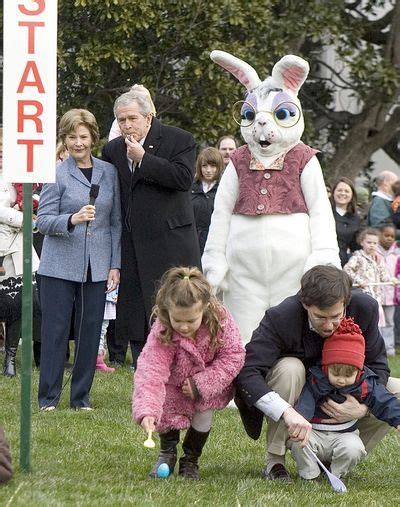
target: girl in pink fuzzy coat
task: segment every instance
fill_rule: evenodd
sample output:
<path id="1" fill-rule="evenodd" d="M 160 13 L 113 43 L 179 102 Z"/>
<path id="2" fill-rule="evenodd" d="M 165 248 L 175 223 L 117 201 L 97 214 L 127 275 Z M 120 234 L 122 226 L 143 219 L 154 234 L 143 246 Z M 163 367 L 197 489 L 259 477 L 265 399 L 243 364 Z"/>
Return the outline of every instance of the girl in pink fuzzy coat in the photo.
<path id="1" fill-rule="evenodd" d="M 155 430 L 160 434 L 160 451 L 158 459 L 150 473 L 150 477 L 156 477 L 159 464 L 166 463 L 172 475 L 177 459 L 177 447 L 180 436 L 180 430 L 188 428 L 182 446 L 184 454 L 179 460 L 179 475 L 189 479 L 199 479 L 198 461 L 211 429 L 213 410 L 225 408 L 233 396 L 233 381 L 242 367 L 245 355 L 238 329 L 231 316 L 214 295 L 208 282 L 199 270 L 193 267 L 177 267 L 169 270 L 163 276 L 153 312 L 156 317 L 145 346 L 138 360 L 134 381 L 133 406 L 133 418 L 147 432 Z"/>

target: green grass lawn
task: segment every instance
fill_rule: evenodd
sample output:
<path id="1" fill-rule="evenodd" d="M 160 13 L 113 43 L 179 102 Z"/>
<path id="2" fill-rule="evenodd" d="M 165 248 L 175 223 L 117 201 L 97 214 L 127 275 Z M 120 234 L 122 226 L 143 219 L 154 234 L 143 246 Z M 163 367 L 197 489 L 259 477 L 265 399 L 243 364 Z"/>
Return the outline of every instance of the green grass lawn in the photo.
<path id="1" fill-rule="evenodd" d="M 0 486 L 0 506 L 60 506 L 64 505 L 85 506 L 123 506 L 127 505 L 144 506 L 259 506 L 272 505 L 315 506 L 341 505 L 398 506 L 400 502 L 400 436 L 394 429 L 345 481 L 348 488 L 348 494 L 333 493 L 327 481 L 305 482 L 298 479 L 293 459 L 288 458 L 288 468 L 296 480 L 290 485 L 266 483 L 261 477 L 264 461 L 264 436 L 257 442 L 250 440 L 243 430 L 237 410 L 226 409 L 216 414 L 213 429 L 200 462 L 201 482 L 193 483 L 174 476 L 168 479 L 148 480 L 147 475 L 157 455 L 158 443 L 155 450 L 147 450 L 142 444 L 146 437 L 141 428 L 130 422 L 132 375 L 128 368 L 122 368 L 114 375 L 96 374 L 91 396 L 95 411 L 89 413 L 72 411 L 68 407 L 68 387 L 58 409 L 51 413 L 39 413 L 36 404 L 38 372 L 33 371 L 32 406 L 31 473 L 23 473 L 19 468 L 20 394 L 20 379 L 10 379 L 0 376 L 0 422 L 5 426 L 12 448 L 15 472 L 13 479 L 6 485 Z M 400 376 L 400 355 L 390 360 L 393 376 Z"/>

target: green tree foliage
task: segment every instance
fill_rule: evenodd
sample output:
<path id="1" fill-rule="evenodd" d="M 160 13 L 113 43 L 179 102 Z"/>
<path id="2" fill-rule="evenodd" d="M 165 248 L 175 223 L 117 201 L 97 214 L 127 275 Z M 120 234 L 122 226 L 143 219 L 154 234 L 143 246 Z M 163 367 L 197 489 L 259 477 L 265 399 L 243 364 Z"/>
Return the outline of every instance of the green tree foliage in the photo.
<path id="1" fill-rule="evenodd" d="M 254 65 L 260 67 L 268 60 L 268 47 L 258 48 L 257 37 L 262 28 L 263 32 L 270 22 L 271 10 L 262 3 L 255 2 L 254 11 L 250 14 L 247 0 L 219 0 L 215 1 L 191 0 L 144 0 L 138 3 L 127 0 L 78 0 L 74 2 L 62 0 L 60 4 L 59 58 L 60 74 L 59 79 L 61 112 L 78 103 L 94 111 L 105 135 L 112 119 L 112 105 L 116 96 L 135 83 L 142 83 L 150 89 L 154 97 L 158 116 L 167 123 L 172 123 L 192 131 L 199 142 L 214 144 L 219 135 L 227 131 L 239 134 L 230 114 L 230 106 L 242 93 L 241 86 L 218 68 L 209 58 L 210 51 L 216 48 L 225 49 L 245 59 L 252 55 Z"/>
<path id="2" fill-rule="evenodd" d="M 86 107 L 94 112 L 105 137 L 113 118 L 112 107 L 114 99 L 134 83 L 142 83 L 150 89 L 154 97 L 158 115 L 164 122 L 174 124 L 191 131 L 199 144 L 213 144 L 220 135 L 229 132 L 241 137 L 231 115 L 231 105 L 243 95 L 243 86 L 209 59 L 210 50 L 222 49 L 242 58 L 255 68 L 262 79 L 268 75 L 274 63 L 284 54 L 295 53 L 307 59 L 311 65 L 310 75 L 301 92 L 306 120 L 305 140 L 322 149 L 327 175 L 346 174 L 353 178 L 367 165 L 371 154 L 380 147 L 393 147 L 399 90 L 399 12 L 400 0 L 371 0 L 348 2 L 341 0 L 209 0 L 140 0 L 59 0 L 59 96 L 60 114 L 71 107 Z M 345 92 L 355 105 L 352 110 L 335 108 L 335 96 Z M 331 65 L 324 57 L 323 49 L 327 46 L 333 48 L 342 65 Z M 382 15 L 377 14 L 384 4 L 387 8 Z M 397 156 L 395 148 L 390 155 Z"/>

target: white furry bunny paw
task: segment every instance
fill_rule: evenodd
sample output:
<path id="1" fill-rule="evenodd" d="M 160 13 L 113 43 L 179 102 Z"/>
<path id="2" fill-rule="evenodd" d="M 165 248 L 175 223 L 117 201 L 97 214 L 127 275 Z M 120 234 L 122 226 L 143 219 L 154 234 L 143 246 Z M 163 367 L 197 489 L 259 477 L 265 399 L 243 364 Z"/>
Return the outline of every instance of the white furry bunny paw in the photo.
<path id="1" fill-rule="evenodd" d="M 206 271 L 205 269 L 204 273 L 208 281 L 212 287 L 215 294 L 220 291 L 224 292 L 228 289 L 228 285 L 226 279 L 226 271 L 222 272 L 220 271 L 210 270 Z"/>

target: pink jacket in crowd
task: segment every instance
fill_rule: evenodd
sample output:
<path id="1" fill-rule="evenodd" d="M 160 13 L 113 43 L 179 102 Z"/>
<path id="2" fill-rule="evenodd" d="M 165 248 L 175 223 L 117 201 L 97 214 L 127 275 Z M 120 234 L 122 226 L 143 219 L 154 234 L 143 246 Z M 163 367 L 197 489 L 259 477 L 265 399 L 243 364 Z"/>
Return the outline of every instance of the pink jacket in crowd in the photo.
<path id="1" fill-rule="evenodd" d="M 399 249 L 395 241 L 389 250 L 385 250 L 381 245 L 378 245 L 377 253 L 378 253 L 381 264 L 385 266 L 387 270 L 391 277 L 395 277 L 396 264 L 399 257 Z M 390 305 L 399 304 L 394 302 L 395 292 L 394 286 L 383 286 L 381 291 L 382 297 L 382 305 Z"/>

